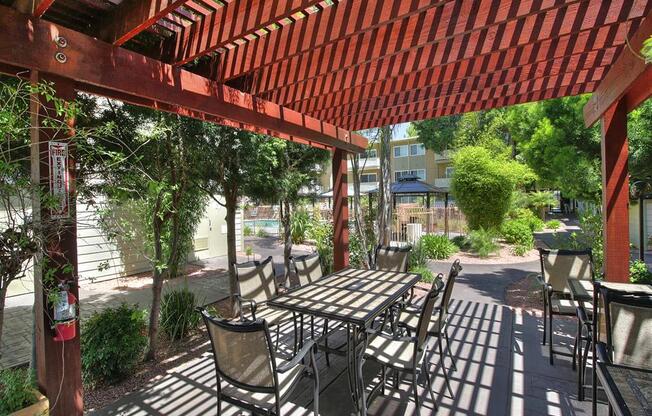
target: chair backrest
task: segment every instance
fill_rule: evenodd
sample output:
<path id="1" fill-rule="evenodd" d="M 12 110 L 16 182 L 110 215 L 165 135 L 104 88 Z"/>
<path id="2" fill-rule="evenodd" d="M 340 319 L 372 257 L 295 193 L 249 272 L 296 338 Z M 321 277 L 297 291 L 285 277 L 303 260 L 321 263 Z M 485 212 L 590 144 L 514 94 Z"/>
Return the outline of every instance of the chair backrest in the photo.
<path id="1" fill-rule="evenodd" d="M 276 392 L 277 383 L 275 363 L 273 348 L 267 325 L 263 320 L 243 322 L 228 321 L 211 317 L 205 310 L 201 310 L 202 316 L 207 327 L 213 351 L 219 387 L 221 378 L 239 388 L 255 392 Z"/>
<path id="2" fill-rule="evenodd" d="M 604 306 L 607 337 L 607 346 L 613 363 L 618 364 L 644 368 L 649 368 L 652 361 L 652 294 L 637 294 L 618 291 L 601 286 L 600 291 Z"/>
<path id="3" fill-rule="evenodd" d="M 294 264 L 299 286 L 304 286 L 314 282 L 322 278 L 323 277 L 323 273 L 321 265 L 320 257 L 318 253 L 317 253 L 291 258 Z"/>
<path id="4" fill-rule="evenodd" d="M 376 270 L 392 271 L 397 272 L 408 272 L 408 264 L 409 254 L 412 248 L 411 246 L 399 247 L 393 247 L 378 245 L 375 250 L 374 254 L 374 265 Z"/>
<path id="5" fill-rule="evenodd" d="M 453 263 L 450 269 L 448 277 L 446 281 L 444 291 L 441 302 L 440 313 L 440 322 L 444 323 L 447 317 L 449 309 L 449 305 L 453 290 L 456 279 L 462 269 L 463 269 L 458 258 Z"/>
<path id="6" fill-rule="evenodd" d="M 568 278 L 574 278 L 584 280 L 593 280 L 593 276 L 592 253 L 590 249 L 584 250 L 548 250 L 539 248 L 542 273 L 543 278 L 545 282 L 551 285 L 553 291 L 560 292 L 569 292 L 567 282 Z"/>
<path id="7" fill-rule="evenodd" d="M 439 279 L 435 279 L 438 283 L 433 282 L 433 286 L 429 291 L 424 300 L 423 306 L 420 313 L 418 324 L 416 330 L 417 344 L 416 346 L 418 351 L 422 350 L 427 337 L 435 302 L 440 292 L 443 285 Z"/>
<path id="8" fill-rule="evenodd" d="M 238 284 L 239 293 L 242 297 L 255 300 L 258 304 L 264 302 L 277 296 L 277 285 L 274 272 L 272 258 L 271 256 L 262 262 L 254 261 L 239 264 L 235 264 L 236 276 Z"/>

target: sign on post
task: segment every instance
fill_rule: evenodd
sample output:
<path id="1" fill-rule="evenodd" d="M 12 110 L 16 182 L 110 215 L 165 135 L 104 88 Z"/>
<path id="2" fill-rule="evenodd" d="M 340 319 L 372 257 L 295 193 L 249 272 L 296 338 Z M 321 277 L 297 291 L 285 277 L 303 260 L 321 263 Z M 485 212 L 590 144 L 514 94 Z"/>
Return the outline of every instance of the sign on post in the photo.
<path id="1" fill-rule="evenodd" d="M 69 218 L 70 214 L 69 209 L 69 180 L 68 157 L 68 143 L 49 141 L 50 186 L 50 193 L 53 198 L 58 201 L 57 207 L 51 210 L 51 218 L 56 219 L 60 219 Z"/>

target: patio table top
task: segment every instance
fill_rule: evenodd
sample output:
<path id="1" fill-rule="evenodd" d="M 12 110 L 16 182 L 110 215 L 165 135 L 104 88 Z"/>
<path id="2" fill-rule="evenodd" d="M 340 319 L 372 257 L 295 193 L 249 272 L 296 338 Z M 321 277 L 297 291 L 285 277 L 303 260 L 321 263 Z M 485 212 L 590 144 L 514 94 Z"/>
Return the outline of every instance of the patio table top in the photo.
<path id="1" fill-rule="evenodd" d="M 572 298 L 577 301 L 586 302 L 591 302 L 593 299 L 593 282 L 589 280 L 572 278 L 568 278 L 567 282 Z M 601 285 L 610 289 L 627 292 L 639 292 L 652 294 L 652 285 L 644 284 L 625 283 L 615 282 L 600 282 Z"/>
<path id="2" fill-rule="evenodd" d="M 601 362 L 597 362 L 597 373 L 602 385 L 605 389 L 609 400 L 617 416 L 618 415 L 637 415 L 646 416 L 652 414 L 652 370 L 648 369 L 643 369 Z"/>
<path id="3" fill-rule="evenodd" d="M 375 318 L 412 288 L 421 278 L 420 274 L 372 270 L 366 270 L 351 268 L 347 268 L 329 275 L 313 283 L 287 292 L 269 301 L 268 305 L 297 312 L 367 327 Z"/>

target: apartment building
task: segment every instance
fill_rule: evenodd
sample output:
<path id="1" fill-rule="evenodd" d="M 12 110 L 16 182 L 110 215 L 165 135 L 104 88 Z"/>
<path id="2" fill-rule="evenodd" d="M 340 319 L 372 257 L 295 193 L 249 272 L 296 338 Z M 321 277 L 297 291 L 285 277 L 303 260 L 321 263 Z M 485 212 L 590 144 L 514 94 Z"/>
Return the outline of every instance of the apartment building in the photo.
<path id="1" fill-rule="evenodd" d="M 414 175 L 434 186 L 449 189 L 452 172 L 451 163 L 448 152 L 436 153 L 428 149 L 415 137 L 404 137 L 402 138 L 392 138 L 390 148 L 392 182 L 397 181 L 405 175 Z M 378 186 L 380 175 L 379 142 L 370 142 L 371 146 L 360 159 L 361 181 L 361 189 L 362 193 Z M 331 167 L 327 166 L 323 174 L 321 184 L 324 191 L 332 189 L 332 180 Z M 397 203 L 405 203 L 414 202 L 414 197 L 405 196 L 398 199 Z M 351 162 L 349 161 L 349 173 L 352 174 Z M 350 194 L 352 191 L 351 184 L 349 184 Z"/>

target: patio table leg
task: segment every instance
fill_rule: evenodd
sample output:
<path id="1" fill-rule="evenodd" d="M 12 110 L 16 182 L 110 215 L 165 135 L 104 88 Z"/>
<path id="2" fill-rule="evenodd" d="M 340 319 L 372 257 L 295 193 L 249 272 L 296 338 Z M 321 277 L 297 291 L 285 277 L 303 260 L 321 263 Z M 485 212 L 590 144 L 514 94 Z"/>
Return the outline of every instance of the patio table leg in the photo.
<path id="1" fill-rule="evenodd" d="M 367 414 L 365 393 L 364 388 L 364 381 L 362 375 L 362 368 L 364 360 L 364 354 L 367 343 L 366 328 L 347 324 L 347 354 L 348 366 L 347 370 L 351 395 L 355 410 L 358 415 L 365 416 Z"/>

